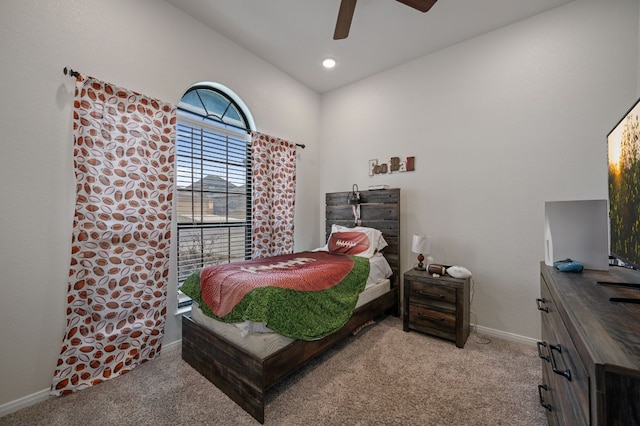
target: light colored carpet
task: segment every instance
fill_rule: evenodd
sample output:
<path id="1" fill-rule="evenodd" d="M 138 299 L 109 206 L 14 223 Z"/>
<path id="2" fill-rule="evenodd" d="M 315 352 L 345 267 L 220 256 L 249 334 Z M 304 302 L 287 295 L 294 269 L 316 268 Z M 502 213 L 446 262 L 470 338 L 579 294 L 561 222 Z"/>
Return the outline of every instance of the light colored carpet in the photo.
<path id="1" fill-rule="evenodd" d="M 265 425 L 274 425 L 546 425 L 545 414 L 538 401 L 537 386 L 541 380 L 541 365 L 535 347 L 493 338 L 488 342 L 475 334 L 471 335 L 464 349 L 459 349 L 451 342 L 413 332 L 403 332 L 401 318 L 389 317 L 337 346 L 270 390 L 265 413 Z M 133 370 L 127 374 L 89 389 L 65 397 L 53 398 L 0 419 L 1 425 L 203 425 L 258 425 L 256 421 L 182 360 L 180 347 L 162 352 L 160 357 Z"/>

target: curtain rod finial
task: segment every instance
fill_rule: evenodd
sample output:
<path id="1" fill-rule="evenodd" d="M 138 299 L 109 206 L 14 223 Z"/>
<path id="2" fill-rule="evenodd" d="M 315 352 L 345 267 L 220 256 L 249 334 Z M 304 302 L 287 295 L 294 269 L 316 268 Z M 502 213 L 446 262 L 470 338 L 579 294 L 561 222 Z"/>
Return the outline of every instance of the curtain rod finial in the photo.
<path id="1" fill-rule="evenodd" d="M 72 77 L 77 77 L 81 74 L 80 73 L 70 68 L 64 67 L 63 69 L 63 73 Z"/>

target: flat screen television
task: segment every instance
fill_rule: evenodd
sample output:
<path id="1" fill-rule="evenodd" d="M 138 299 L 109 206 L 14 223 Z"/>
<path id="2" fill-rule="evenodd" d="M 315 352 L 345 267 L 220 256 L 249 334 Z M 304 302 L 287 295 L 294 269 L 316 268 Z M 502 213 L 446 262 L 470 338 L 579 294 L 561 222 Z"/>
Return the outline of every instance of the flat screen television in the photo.
<path id="1" fill-rule="evenodd" d="M 608 152 L 608 183 L 609 205 L 610 253 L 617 265 L 640 270 L 640 119 L 640 98 L 635 103 L 625 114 L 607 136 Z"/>

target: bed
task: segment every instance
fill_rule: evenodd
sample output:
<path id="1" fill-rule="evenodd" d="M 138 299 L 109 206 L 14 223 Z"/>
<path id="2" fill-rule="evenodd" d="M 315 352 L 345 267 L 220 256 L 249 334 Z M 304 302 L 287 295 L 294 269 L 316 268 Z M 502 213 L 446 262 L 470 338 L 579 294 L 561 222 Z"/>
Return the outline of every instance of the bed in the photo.
<path id="1" fill-rule="evenodd" d="M 299 368 L 376 318 L 389 314 L 399 315 L 400 272 L 399 245 L 400 189 L 387 189 L 371 191 L 360 191 L 360 226 L 380 230 L 388 246 L 381 251 L 393 274 L 386 283 L 388 290 L 379 291 L 360 304 L 342 327 L 331 334 L 315 340 L 284 340 L 274 350 L 258 353 L 216 328 L 208 327 L 198 307 L 191 314 L 182 317 L 182 358 L 197 371 L 214 384 L 242 408 L 260 422 L 264 422 L 265 395 L 268 389 Z M 326 235 L 330 236 L 333 226 L 354 227 L 353 211 L 349 199 L 350 192 L 326 193 Z"/>

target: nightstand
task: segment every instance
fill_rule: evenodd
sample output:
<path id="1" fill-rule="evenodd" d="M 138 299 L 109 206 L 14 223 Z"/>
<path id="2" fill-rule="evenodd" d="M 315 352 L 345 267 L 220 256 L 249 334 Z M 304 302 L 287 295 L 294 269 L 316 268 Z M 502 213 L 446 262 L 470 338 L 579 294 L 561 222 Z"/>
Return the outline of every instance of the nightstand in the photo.
<path id="1" fill-rule="evenodd" d="M 411 270 L 404 272 L 403 331 L 414 330 L 447 339 L 455 342 L 457 347 L 463 348 L 470 332 L 470 278 L 458 279 L 447 276 L 434 277 L 426 271 Z"/>

